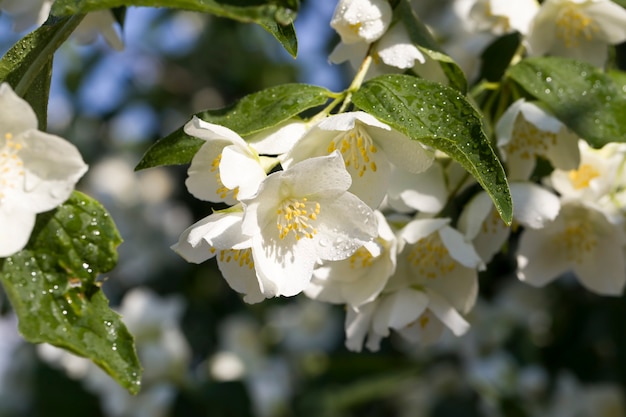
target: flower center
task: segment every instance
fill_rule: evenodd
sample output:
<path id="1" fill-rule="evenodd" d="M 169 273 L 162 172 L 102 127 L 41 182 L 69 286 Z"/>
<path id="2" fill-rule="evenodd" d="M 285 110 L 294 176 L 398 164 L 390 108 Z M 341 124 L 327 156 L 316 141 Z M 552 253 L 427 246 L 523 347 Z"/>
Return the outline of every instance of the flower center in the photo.
<path id="1" fill-rule="evenodd" d="M 588 164 L 582 164 L 578 170 L 571 170 L 568 175 L 570 180 L 573 184 L 574 188 L 578 190 L 589 187 L 591 181 L 595 178 L 600 176 L 600 173 L 592 166 Z"/>
<path id="2" fill-rule="evenodd" d="M 431 279 L 443 276 L 454 270 L 456 266 L 456 262 L 451 258 L 447 249 L 437 234 L 433 234 L 425 238 L 419 240 L 408 255 L 409 262 L 417 268 L 417 272 L 422 276 Z"/>
<path id="3" fill-rule="evenodd" d="M 598 26 L 592 19 L 580 11 L 580 8 L 573 5 L 567 5 L 561 12 L 556 19 L 557 31 L 556 36 L 563 41 L 567 48 L 578 47 L 579 45 L 579 39 L 583 38 L 588 41 L 592 39 L 594 33 L 598 32 Z"/>
<path id="4" fill-rule="evenodd" d="M 350 269 L 361 268 L 365 268 L 371 266 L 373 262 L 373 257 L 369 250 L 362 245 L 349 259 Z"/>
<path id="5" fill-rule="evenodd" d="M 17 188 L 20 183 L 23 183 L 24 170 L 23 169 L 23 162 L 17 153 L 23 148 L 22 144 L 14 141 L 12 133 L 6 133 L 4 136 L 4 146 L 0 150 L 0 204 L 9 192 Z"/>
<path id="6" fill-rule="evenodd" d="M 222 154 L 220 153 L 212 162 L 210 172 L 214 173 L 216 182 L 217 182 L 218 186 L 216 193 L 220 198 L 224 199 L 227 197 L 228 193 L 232 191 L 232 196 L 236 201 L 238 193 L 239 186 L 232 190 L 224 186 L 221 180 L 219 169 L 220 161 L 221 163 Z"/>
<path id="7" fill-rule="evenodd" d="M 219 254 L 219 261 L 228 263 L 233 262 L 238 263 L 240 267 L 247 267 L 250 269 L 254 269 L 254 263 L 251 250 L 250 248 L 245 248 L 247 249 L 237 250 L 233 249 L 221 250 Z"/>
<path id="8" fill-rule="evenodd" d="M 377 149 L 371 138 L 367 133 L 362 131 L 358 126 L 353 129 L 340 135 L 333 139 L 329 145 L 328 150 L 329 154 L 337 149 L 341 152 L 345 162 L 346 168 L 352 167 L 356 171 L 361 178 L 368 169 L 375 173 L 377 169 L 375 162 L 370 160 L 370 154 L 376 153 Z"/>
<path id="9" fill-rule="evenodd" d="M 291 198 L 284 200 L 277 210 L 277 227 L 279 231 L 279 235 L 280 239 L 284 239 L 292 231 L 298 241 L 302 236 L 310 239 L 317 233 L 317 229 L 313 226 L 313 222 L 316 220 L 321 208 L 318 202 L 309 202 L 305 196 L 301 199 L 297 199 Z"/>
<path id="10" fill-rule="evenodd" d="M 579 220 L 571 220 L 563 232 L 554 238 L 554 243 L 562 248 L 565 252 L 566 258 L 571 261 L 582 264 L 585 256 L 591 252 L 598 244 L 594 231 L 591 225 L 588 221 L 577 219 Z"/>
<path id="11" fill-rule="evenodd" d="M 528 160 L 537 156 L 546 154 L 550 145 L 556 146 L 557 135 L 554 133 L 540 130 L 534 125 L 526 120 L 521 112 L 516 119 L 513 130 L 513 137 L 507 147 L 507 153 L 511 155 L 516 153 L 520 158 Z"/>

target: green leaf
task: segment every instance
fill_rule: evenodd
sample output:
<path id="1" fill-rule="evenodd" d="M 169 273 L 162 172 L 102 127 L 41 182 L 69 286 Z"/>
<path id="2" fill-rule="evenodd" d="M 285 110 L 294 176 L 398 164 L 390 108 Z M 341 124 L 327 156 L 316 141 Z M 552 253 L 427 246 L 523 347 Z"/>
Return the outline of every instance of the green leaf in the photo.
<path id="1" fill-rule="evenodd" d="M 33 81 L 24 98 L 32 107 L 37 117 L 39 130 L 45 131 L 47 127 L 47 116 L 49 96 L 51 82 L 53 61 L 49 60 L 45 66 Z"/>
<path id="2" fill-rule="evenodd" d="M 448 79 L 451 86 L 457 89 L 463 93 L 467 92 L 467 81 L 463 72 L 453 59 L 443 52 L 441 48 L 432 36 L 429 30 L 424 24 L 416 15 L 412 7 L 407 0 L 402 0 L 396 9 L 396 13 L 405 25 L 409 33 L 411 39 L 423 54 L 434 60 L 439 62 L 442 70 Z"/>
<path id="3" fill-rule="evenodd" d="M 481 53 L 481 66 L 479 79 L 485 79 L 492 82 L 499 82 L 504 75 L 521 42 L 522 36 L 518 32 L 514 32 L 501 36 L 494 41 Z"/>
<path id="4" fill-rule="evenodd" d="M 611 77 L 592 65 L 572 59 L 557 57 L 526 58 L 507 71 L 508 76 L 520 85 L 531 95 L 545 104 L 553 114 L 592 146 L 601 147 L 610 142 L 626 142 L 626 95 L 621 85 L 615 82 Z"/>
<path id="5" fill-rule="evenodd" d="M 117 261 L 116 247 L 122 242 L 115 225 L 99 202 L 75 191 L 69 200 L 54 210 L 39 215 L 29 242 L 25 249 L 12 256 L 0 261 L 0 278 L 19 320 L 19 330 L 26 340 L 35 343 L 46 342 L 91 359 L 133 394 L 139 391 L 141 370 L 136 354 L 133 340 L 117 313 L 111 310 L 96 278 L 98 274 L 112 269 Z"/>
<path id="6" fill-rule="evenodd" d="M 202 120 L 227 127 L 243 136 L 249 135 L 277 125 L 295 116 L 308 109 L 322 105 L 327 102 L 328 98 L 332 93 L 325 88 L 302 84 L 286 84 L 269 88 L 246 96 L 232 105 L 222 109 L 214 110 L 208 110 L 195 114 Z M 164 165 L 183 164 L 189 163 L 204 141 L 185 134 L 182 127 L 149 148 L 136 168 L 138 170 Z"/>
<path id="7" fill-rule="evenodd" d="M 52 60 L 54 53 L 78 25 L 82 19 L 82 14 L 68 18 L 60 19 L 53 22 L 48 22 L 36 30 L 27 35 L 15 44 L 0 60 L 0 82 L 6 81 L 11 85 L 16 93 L 23 97 L 41 72 L 45 69 Z"/>
<path id="8" fill-rule="evenodd" d="M 0 82 L 8 82 L 17 94 L 25 98 L 33 108 L 37 116 L 40 130 L 45 130 L 47 125 L 47 111 L 53 56 L 55 52 L 67 38 L 81 21 L 84 16 L 80 15 L 69 18 L 61 19 L 54 22 L 47 22 L 42 26 L 29 34 L 16 43 L 0 60 Z"/>
<path id="9" fill-rule="evenodd" d="M 369 80 L 353 95 L 352 100 L 355 105 L 413 139 L 444 152 L 457 161 L 474 176 L 491 197 L 502 219 L 510 225 L 512 217 L 512 203 L 505 173 L 486 136 L 483 132 L 480 115 L 464 97 L 456 90 L 434 82 L 406 75 L 386 75 Z"/>
<path id="10" fill-rule="evenodd" d="M 218 0 L 55 0 L 51 12 L 52 16 L 65 16 L 90 12 L 105 9 L 128 6 L 164 7 L 209 13 L 243 22 L 257 23 L 275 37 L 290 54 L 295 58 L 297 54 L 297 39 L 293 23 L 295 19 L 298 7 L 298 0 L 276 0 L 268 1 L 258 0 L 250 1 Z"/>

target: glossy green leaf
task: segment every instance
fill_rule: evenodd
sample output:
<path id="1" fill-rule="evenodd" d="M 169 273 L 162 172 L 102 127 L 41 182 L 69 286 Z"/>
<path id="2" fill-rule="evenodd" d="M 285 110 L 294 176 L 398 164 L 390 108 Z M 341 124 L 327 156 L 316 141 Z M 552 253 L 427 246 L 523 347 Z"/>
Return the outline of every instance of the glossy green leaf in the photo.
<path id="1" fill-rule="evenodd" d="M 164 7 L 209 13 L 243 22 L 257 23 L 276 38 L 294 58 L 297 54 L 297 39 L 293 23 L 295 19 L 298 7 L 298 0 L 280 0 L 264 1 L 260 0 L 248 1 L 218 0 L 56 0 L 51 11 L 53 16 L 65 16 L 84 13 L 99 10 L 127 6 Z"/>
<path id="2" fill-rule="evenodd" d="M 467 81 L 463 72 L 453 59 L 443 52 L 441 48 L 432 36 L 429 30 L 415 13 L 412 7 L 407 0 L 402 0 L 396 8 L 396 13 L 402 21 L 409 33 L 411 40 L 417 45 L 421 52 L 439 63 L 443 72 L 448 79 L 451 86 L 464 93 L 467 91 Z"/>
<path id="3" fill-rule="evenodd" d="M 517 32 L 512 32 L 498 38 L 494 41 L 485 49 L 481 55 L 481 66 L 479 79 L 484 79 L 493 82 L 499 82 L 504 75 L 521 42 L 522 36 Z"/>
<path id="4" fill-rule="evenodd" d="M 330 92 L 326 88 L 301 84 L 285 84 L 254 93 L 243 98 L 231 106 L 221 109 L 204 111 L 195 115 L 200 119 L 227 127 L 243 136 L 249 135 L 274 126 L 299 114 L 308 109 L 322 105 L 327 102 Z M 182 127 L 150 147 L 136 168 L 138 170 L 164 165 L 184 164 L 189 163 L 204 141 L 188 136 Z"/>
<path id="5" fill-rule="evenodd" d="M 54 210 L 38 215 L 36 224 L 26 249 L 0 261 L 0 279 L 18 317 L 20 333 L 29 341 L 35 343 L 46 342 L 91 359 L 133 394 L 139 391 L 141 370 L 135 350 L 133 339 L 120 319 L 119 315 L 111 310 L 97 280 L 98 274 L 111 270 L 117 262 L 116 247 L 122 242 L 117 230 L 108 214 L 98 202 L 75 191 L 69 200 Z"/>
<path id="6" fill-rule="evenodd" d="M 47 23 L 18 41 L 0 60 L 0 82 L 8 82 L 17 94 L 25 98 L 31 105 L 37 115 L 40 129 L 45 131 L 47 116 L 47 109 L 53 56 L 55 52 L 73 31 L 82 19 L 82 15 L 70 17 Z"/>
<path id="7" fill-rule="evenodd" d="M 510 224 L 512 217 L 512 203 L 505 173 L 486 136 L 483 132 L 480 115 L 465 98 L 456 90 L 434 82 L 405 75 L 386 75 L 369 80 L 353 96 L 352 100 L 355 105 L 413 139 L 444 152 L 457 161 L 474 176 L 491 197 L 502 219 Z"/>
<path id="8" fill-rule="evenodd" d="M 619 83 L 599 69 L 589 64 L 571 59 L 558 57 L 527 58 L 507 70 L 508 76 L 520 85 L 530 94 L 545 104 L 554 115 L 594 147 L 600 147 L 609 142 L 626 142 L 626 94 Z"/>

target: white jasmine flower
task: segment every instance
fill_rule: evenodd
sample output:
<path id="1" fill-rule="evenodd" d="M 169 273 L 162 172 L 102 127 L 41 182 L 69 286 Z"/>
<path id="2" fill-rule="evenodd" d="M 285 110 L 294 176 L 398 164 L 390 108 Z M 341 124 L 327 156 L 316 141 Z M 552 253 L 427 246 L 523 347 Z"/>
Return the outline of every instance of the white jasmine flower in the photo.
<path id="1" fill-rule="evenodd" d="M 484 267 L 481 260 L 471 244 L 467 243 L 459 232 L 448 226 L 449 219 L 418 219 L 407 224 L 398 235 L 405 244 L 398 256 L 397 268 L 387 284 L 380 297 L 371 302 L 355 308 L 349 308 L 346 317 L 346 346 L 351 350 L 359 351 L 367 335 L 366 347 L 370 350 L 378 350 L 381 339 L 387 337 L 392 329 L 411 341 L 420 340 L 425 343 L 431 343 L 438 339 L 445 326 L 458 336 L 462 335 L 469 329 L 469 325 L 461 314 L 467 313 L 475 303 L 478 291 L 477 268 Z"/>
<path id="2" fill-rule="evenodd" d="M 348 61 L 354 70 L 358 70 L 367 53 L 371 54 L 373 59 L 365 77 L 367 79 L 383 74 L 394 73 L 400 73 L 410 68 L 424 78 L 447 83 L 447 78 L 441 69 L 439 63 L 421 52 L 411 39 L 403 23 L 399 22 L 394 25 L 370 48 L 370 44 L 363 42 L 355 44 L 347 44 L 341 43 L 336 46 L 329 57 L 330 62 L 338 64 Z"/>
<path id="3" fill-rule="evenodd" d="M 88 169 L 76 147 L 62 138 L 37 130 L 37 119 L 35 113 L 27 102 L 16 95 L 6 82 L 0 86 L 0 200 L 0 257 L 7 257 L 23 249 L 28 241 L 35 222 L 36 214 L 51 210 L 69 198 L 76 183 Z"/>
<path id="4" fill-rule="evenodd" d="M 216 256 L 219 268 L 230 287 L 238 293 L 244 294 L 244 301 L 248 303 L 258 303 L 266 298 L 261 292 L 254 267 L 251 249 L 251 238 L 242 233 L 241 225 L 244 213 L 240 206 L 228 210 L 214 213 L 192 225 L 181 234 L 178 244 L 172 245 L 172 249 L 189 262 L 196 263 L 201 263 Z"/>
<path id="5" fill-rule="evenodd" d="M 531 22 L 539 9 L 539 3 L 535 0 L 517 0 L 513 2 L 506 0 L 477 0 L 469 12 L 469 17 L 475 22 L 477 30 L 487 30 L 492 32 L 497 35 L 502 35 L 513 31 L 517 31 L 523 35 L 527 34 Z"/>
<path id="6" fill-rule="evenodd" d="M 257 191 L 259 185 L 266 175 L 259 158 L 255 151 L 235 132 L 222 126 L 206 122 L 194 116 L 192 120 L 184 126 L 185 133 L 206 141 L 193 157 L 186 182 L 187 188 L 192 195 L 201 200 L 215 202 L 225 202 L 229 204 L 235 204 L 238 199 L 250 197 Z"/>
<path id="7" fill-rule="evenodd" d="M 620 6 L 609 0 L 545 0 L 531 24 L 527 40 L 529 54 L 537 56 L 548 54 L 573 58 L 591 63 L 599 67 L 603 67 L 606 61 L 608 53 L 608 45 L 618 44 L 626 40 L 626 11 Z"/>
<path id="8" fill-rule="evenodd" d="M 499 147 L 508 169 L 509 179 L 514 180 L 528 180 L 536 164 L 536 157 L 540 156 L 549 160 L 555 168 L 564 169 L 574 169 L 579 165 L 578 137 L 557 119 L 533 103 L 520 99 L 511 105 L 498 121 L 495 129 Z"/>
<path id="9" fill-rule="evenodd" d="M 341 42 L 334 48 L 329 57 L 330 62 L 338 64 L 348 60 L 356 70 L 365 57 L 371 43 L 380 39 L 389 27 L 392 17 L 392 9 L 387 0 L 340 0 L 331 21 L 331 26 L 337 31 L 341 38 Z"/>
<path id="10" fill-rule="evenodd" d="M 380 38 L 385 32 L 389 26 L 392 16 L 392 10 L 387 0 L 340 0 L 336 8 L 330 24 L 339 34 L 343 43 L 350 44 L 361 42 L 371 43 Z"/>
<path id="11" fill-rule="evenodd" d="M 496 211 L 492 201 L 485 191 L 481 191 L 465 206 L 459 218 L 458 227 L 465 235 L 465 237 L 473 242 L 474 246 L 484 262 L 489 262 L 500 250 L 509 237 L 511 228 L 504 223 Z M 514 221 L 527 227 L 535 229 L 539 229 L 549 222 L 555 219 L 560 209 L 560 201 L 556 195 L 540 186 L 529 182 L 511 182 L 510 188 L 514 211 L 513 216 Z"/>
<path id="12" fill-rule="evenodd" d="M 517 276 L 521 280 L 535 286 L 544 286 L 568 271 L 572 271 L 584 287 L 593 292 L 604 295 L 621 295 L 626 279 L 623 245 L 626 241 L 623 231 L 610 222 L 602 212 L 575 202 L 564 201 L 557 219 L 540 229 L 526 229 L 521 236 L 517 257 L 518 267 Z"/>
<path id="13" fill-rule="evenodd" d="M 389 184 L 391 164 L 413 173 L 422 172 L 431 165 L 433 158 L 432 153 L 426 150 L 423 145 L 394 130 L 367 113 L 358 111 L 338 114 L 325 118 L 310 130 L 285 157 L 283 165 L 287 167 L 294 163 L 311 157 L 325 155 L 337 150 L 343 155 L 345 166 L 352 178 L 352 184 L 349 190 L 371 207 L 376 209 L 384 197 Z"/>
<path id="14" fill-rule="evenodd" d="M 416 219 L 407 224 L 400 233 L 400 238 L 406 243 L 397 261 L 406 269 L 406 274 L 395 274 L 387 288 L 409 285 L 413 288 L 420 288 L 429 296 L 429 310 L 456 335 L 461 335 L 468 329 L 468 325 L 459 313 L 465 314 L 473 307 L 478 292 L 477 269 L 484 269 L 484 264 L 471 243 L 467 242 L 462 234 L 448 225 L 450 219 L 439 218 L 435 219 Z M 424 330 L 428 323 L 420 323 Z"/>
<path id="15" fill-rule="evenodd" d="M 547 182 L 564 198 L 578 200 L 586 204 L 605 211 L 607 215 L 614 214 L 617 222 L 622 220 L 621 209 L 613 203 L 613 192 L 621 188 L 619 172 L 624 163 L 624 153 L 619 151 L 611 151 L 610 148 L 616 148 L 615 144 L 606 145 L 603 149 L 593 149 L 583 140 L 579 140 L 579 147 L 581 155 L 580 165 L 577 169 L 569 170 L 553 170 Z"/>
<path id="16" fill-rule="evenodd" d="M 356 308 L 363 304 L 374 300 L 381 292 L 390 276 L 394 273 L 396 264 L 396 238 L 382 213 L 376 210 L 375 214 L 378 220 L 378 235 L 375 240 L 368 242 L 345 260 L 333 262 L 326 262 L 314 271 L 312 281 L 304 292 L 309 297 L 321 301 L 340 304 L 345 303 Z"/>
<path id="17" fill-rule="evenodd" d="M 377 222 L 373 211 L 354 195 L 347 191 L 351 184 L 351 178 L 338 151 L 328 156 L 308 159 L 292 166 L 285 170 L 273 173 L 264 180 L 255 196 L 241 200 L 245 208 L 241 231 L 252 238 L 252 255 L 261 290 L 266 297 L 277 296 L 292 296 L 301 292 L 309 283 L 316 263 L 322 260 L 340 260 L 348 258 L 360 247 L 377 235 Z"/>

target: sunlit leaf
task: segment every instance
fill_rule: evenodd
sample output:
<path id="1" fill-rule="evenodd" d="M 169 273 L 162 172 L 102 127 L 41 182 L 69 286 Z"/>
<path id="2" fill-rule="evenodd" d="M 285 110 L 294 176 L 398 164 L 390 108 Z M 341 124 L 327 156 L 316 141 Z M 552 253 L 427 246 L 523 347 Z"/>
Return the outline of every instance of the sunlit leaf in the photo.
<path id="1" fill-rule="evenodd" d="M 434 82 L 406 75 L 386 75 L 369 80 L 355 93 L 352 99 L 355 105 L 413 139 L 444 152 L 457 161 L 474 176 L 491 197 L 502 219 L 510 224 L 512 217 L 512 204 L 506 176 L 500 163 L 482 129 L 480 115 L 464 97 L 456 90 Z"/>
<path id="2" fill-rule="evenodd" d="M 200 119 L 227 127 L 243 136 L 249 135 L 274 126 L 299 114 L 308 109 L 322 105 L 327 101 L 330 93 L 326 88 L 301 84 L 285 84 L 254 93 L 243 98 L 231 106 L 221 109 L 204 111 L 195 115 Z M 188 164 L 204 141 L 188 136 L 181 128 L 154 144 L 146 153 L 136 168 L 138 170 L 163 165 Z"/>

